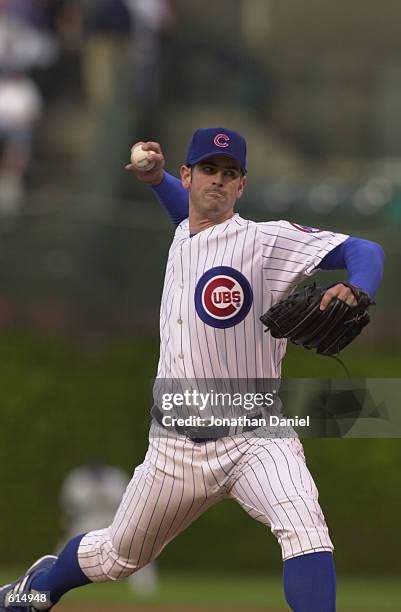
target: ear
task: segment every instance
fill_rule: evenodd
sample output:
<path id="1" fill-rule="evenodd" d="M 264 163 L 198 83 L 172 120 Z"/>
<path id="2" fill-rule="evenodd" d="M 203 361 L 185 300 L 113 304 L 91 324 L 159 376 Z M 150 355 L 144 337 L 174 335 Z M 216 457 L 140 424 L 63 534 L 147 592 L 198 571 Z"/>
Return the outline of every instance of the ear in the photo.
<path id="1" fill-rule="evenodd" d="M 240 198 L 242 195 L 246 185 L 247 181 L 247 176 L 245 175 L 241 177 L 238 189 L 238 193 L 237 198 Z"/>
<path id="2" fill-rule="evenodd" d="M 182 165 L 180 169 L 180 173 L 181 179 L 182 184 L 185 189 L 189 189 L 191 182 L 191 168 L 185 165 Z"/>

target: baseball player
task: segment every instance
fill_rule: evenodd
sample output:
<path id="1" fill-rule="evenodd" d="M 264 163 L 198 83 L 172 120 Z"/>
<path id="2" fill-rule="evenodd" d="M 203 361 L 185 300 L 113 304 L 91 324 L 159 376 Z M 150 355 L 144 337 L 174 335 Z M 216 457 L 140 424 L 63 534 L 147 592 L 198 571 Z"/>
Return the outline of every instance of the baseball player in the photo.
<path id="1" fill-rule="evenodd" d="M 164 171 L 164 157 L 159 144 L 150 142 L 142 145 L 155 165 L 147 170 L 130 164 L 126 168 L 154 189 L 177 227 L 168 257 L 160 314 L 160 357 L 156 381 L 181 383 L 206 380 L 221 381 L 278 379 L 286 342 L 264 332 L 259 317 L 264 311 L 317 269 L 347 269 L 348 282 L 373 296 L 381 280 L 384 254 L 378 244 L 329 231 L 320 231 L 284 221 L 256 223 L 234 213 L 235 203 L 242 195 L 247 183 L 246 142 L 240 134 L 224 127 L 197 129 L 191 140 L 184 165 L 180 169 L 180 181 Z M 148 449 L 143 463 L 137 467 L 110 527 L 73 537 L 58 557 L 46 556 L 36 562 L 19 580 L 0 589 L 0 610 L 49 609 L 70 589 L 90 583 L 124 579 L 157 557 L 165 546 L 209 508 L 224 498 L 235 499 L 250 516 L 269 527 L 281 547 L 284 566 L 284 592 L 290 608 L 296 612 L 334 612 L 336 595 L 333 547 L 319 502 L 316 486 L 306 465 L 301 443 L 296 436 L 258 435 L 258 426 L 248 425 L 218 429 L 209 436 L 199 436 L 199 431 L 209 425 L 182 426 L 167 422 L 163 396 L 155 392 Z M 339 282 L 324 293 L 320 306 L 324 310 L 335 296 L 353 306 L 355 298 L 350 288 Z M 193 395 L 183 393 L 177 403 L 185 415 L 193 409 Z M 22 597 L 36 598 L 25 604 Z"/>

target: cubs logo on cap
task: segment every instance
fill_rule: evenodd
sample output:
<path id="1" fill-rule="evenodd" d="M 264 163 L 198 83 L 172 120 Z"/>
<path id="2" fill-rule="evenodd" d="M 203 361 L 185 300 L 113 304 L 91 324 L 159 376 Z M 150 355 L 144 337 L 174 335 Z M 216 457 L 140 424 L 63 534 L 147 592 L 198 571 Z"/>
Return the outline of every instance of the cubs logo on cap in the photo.
<path id="1" fill-rule="evenodd" d="M 189 145 L 186 160 L 186 165 L 193 165 L 203 160 L 216 155 L 225 155 L 231 157 L 237 161 L 243 173 L 246 173 L 246 154 L 247 148 L 245 139 L 237 132 L 221 127 L 211 128 L 198 129 L 193 135 Z"/>
<path id="2" fill-rule="evenodd" d="M 228 135 L 224 134 L 217 134 L 214 139 L 214 144 L 219 147 L 225 148 L 229 146 L 230 137 Z"/>
<path id="3" fill-rule="evenodd" d="M 195 308 L 198 315 L 203 322 L 212 327 L 223 329 L 234 326 L 244 320 L 250 310 L 253 300 L 253 293 L 249 282 L 243 274 L 233 268 L 225 266 L 220 266 L 211 269 L 204 273 L 198 282 L 195 291 Z"/>

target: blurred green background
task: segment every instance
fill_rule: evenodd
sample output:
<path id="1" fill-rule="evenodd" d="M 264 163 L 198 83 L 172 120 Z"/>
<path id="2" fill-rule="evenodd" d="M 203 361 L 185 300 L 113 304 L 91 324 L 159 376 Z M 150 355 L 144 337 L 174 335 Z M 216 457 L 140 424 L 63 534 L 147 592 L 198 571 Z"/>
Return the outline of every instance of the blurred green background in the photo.
<path id="1" fill-rule="evenodd" d="M 3 492 L 0 503 L 2 555 L 12 563 L 23 563 L 28 554 L 33 557 L 45 550 L 53 550 L 60 528 L 58 490 L 65 474 L 72 468 L 100 456 L 108 463 L 122 466 L 129 471 L 140 462 L 146 450 L 151 386 L 157 352 L 157 339 L 148 339 L 71 341 L 3 333 L 0 351 L 2 366 L 0 380 L 2 391 L 1 428 L 4 434 L 1 446 L 0 477 Z M 397 541 L 397 519 L 401 511 L 401 495 L 399 486 L 400 439 L 315 439 L 304 441 L 308 462 L 320 490 L 320 498 L 337 547 L 336 556 L 339 571 L 348 574 L 396 573 L 399 563 L 397 547 L 388 545 Z M 280 549 L 265 528 L 250 520 L 234 503 L 227 501 L 213 508 L 166 549 L 162 556 L 162 566 L 177 569 L 191 566 L 195 571 L 228 569 L 254 573 L 280 571 Z M 340 366 L 330 360 L 311 354 L 304 355 L 301 348 L 290 347 L 284 375 L 330 377 L 343 376 Z M 397 376 L 401 364 L 384 353 L 370 356 L 356 348 L 349 352 L 346 362 L 356 377 L 369 371 L 381 376 Z"/>
<path id="2" fill-rule="evenodd" d="M 146 452 L 150 390 L 158 358 L 158 314 L 166 257 L 173 229 L 151 192 L 124 172 L 131 144 L 139 140 L 161 140 L 166 154 L 168 170 L 176 174 L 190 136 L 197 127 L 221 124 L 239 130 L 247 137 L 250 152 L 248 187 L 238 209 L 241 215 L 257 220 L 285 219 L 377 240 L 387 254 L 386 274 L 372 310 L 373 323 L 343 356 L 352 377 L 401 377 L 399 305 L 400 295 L 401 149 L 400 2 L 309 0 L 219 0 L 210 12 L 202 1 L 165 0 L 169 15 L 153 34 L 153 48 L 143 51 L 138 21 L 122 2 L 52 1 L 53 15 L 46 31 L 58 44 L 52 62 L 28 66 L 23 73 L 39 90 L 43 108 L 35 126 L 29 161 L 15 193 L 7 189 L 11 166 L 0 158 L 0 566 L 10 577 L 30 559 L 54 549 L 60 533 L 59 489 L 68 471 L 96 456 L 131 472 Z M 305 449 L 335 545 L 343 609 L 401 609 L 400 575 L 401 447 L 400 439 L 305 440 Z M 256 605 L 269 601 L 263 578 L 252 586 L 245 578 L 270 575 L 273 606 L 280 603 L 280 551 L 273 537 L 230 502 L 224 502 L 207 513 L 163 552 L 159 566 L 167 581 L 158 601 L 170 602 L 186 569 L 195 573 L 182 580 L 199 603 L 221 602 Z M 290 347 L 283 374 L 289 377 L 342 377 L 339 364 Z M 118 5 L 123 12 L 115 22 L 106 17 Z M 343 274 L 331 273 L 319 277 L 330 283 Z M 200 584 L 195 577 L 208 572 L 215 576 Z M 229 594 L 235 578 L 238 590 Z M 98 590 L 107 602 L 108 590 Z"/>

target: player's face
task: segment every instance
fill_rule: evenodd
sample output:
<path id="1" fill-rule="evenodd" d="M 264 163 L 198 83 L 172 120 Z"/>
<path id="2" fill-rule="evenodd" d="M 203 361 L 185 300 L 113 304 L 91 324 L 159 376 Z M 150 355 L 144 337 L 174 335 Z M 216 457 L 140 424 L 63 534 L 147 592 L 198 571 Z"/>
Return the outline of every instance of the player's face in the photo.
<path id="1" fill-rule="evenodd" d="M 183 186 L 189 190 L 190 204 L 199 215 L 216 222 L 220 222 L 232 216 L 236 200 L 242 195 L 246 182 L 246 177 L 242 175 L 239 164 L 232 158 L 220 155 L 216 155 L 197 164 L 192 169 L 182 165 L 181 176 Z"/>

